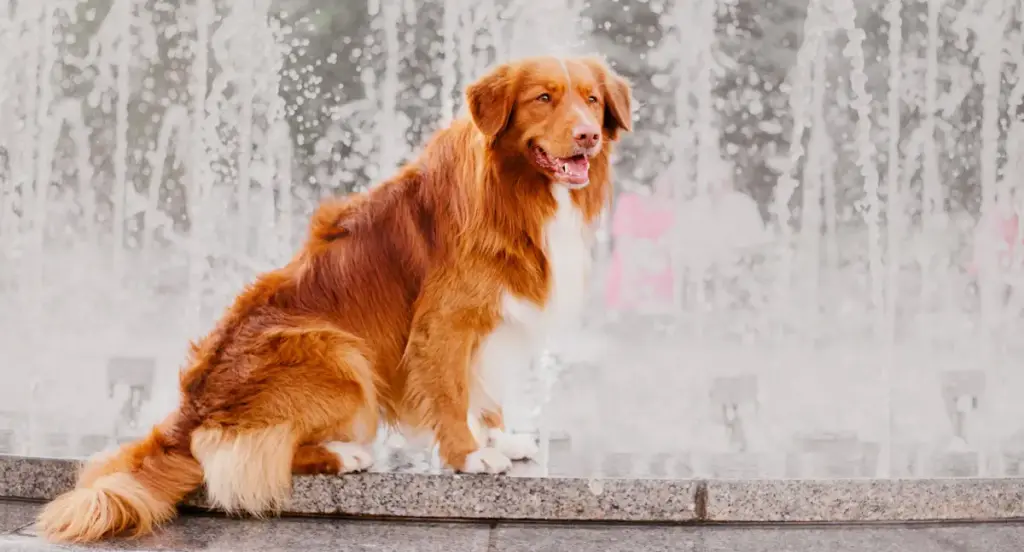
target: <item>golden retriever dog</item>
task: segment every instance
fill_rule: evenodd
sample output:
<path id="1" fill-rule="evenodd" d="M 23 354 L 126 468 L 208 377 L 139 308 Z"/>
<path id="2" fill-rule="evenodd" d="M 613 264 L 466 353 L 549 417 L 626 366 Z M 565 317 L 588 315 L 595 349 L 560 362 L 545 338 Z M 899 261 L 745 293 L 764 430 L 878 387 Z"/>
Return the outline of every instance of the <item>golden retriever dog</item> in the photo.
<path id="1" fill-rule="evenodd" d="M 594 222 L 609 199 L 611 146 L 631 125 L 631 87 L 597 58 L 534 57 L 498 65 L 466 89 L 468 114 L 435 134 L 416 158 L 368 193 L 323 202 L 315 211 L 304 246 L 285 267 L 262 274 L 242 292 L 208 335 L 193 345 L 180 379 L 180 406 L 144 438 L 85 465 L 75 488 L 46 505 L 37 519 L 41 534 L 54 541 L 86 542 L 123 534 L 142 535 L 175 516 L 177 503 L 204 483 L 211 503 L 229 513 L 263 515 L 280 511 L 290 498 L 292 474 L 337 474 L 365 470 L 373 461 L 371 446 L 382 423 L 436 444 L 444 464 L 464 473 L 500 473 L 538 451 L 533 439 L 506 433 L 502 415 L 502 380 L 526 369 L 554 327 L 576 319 L 585 300 Z"/>

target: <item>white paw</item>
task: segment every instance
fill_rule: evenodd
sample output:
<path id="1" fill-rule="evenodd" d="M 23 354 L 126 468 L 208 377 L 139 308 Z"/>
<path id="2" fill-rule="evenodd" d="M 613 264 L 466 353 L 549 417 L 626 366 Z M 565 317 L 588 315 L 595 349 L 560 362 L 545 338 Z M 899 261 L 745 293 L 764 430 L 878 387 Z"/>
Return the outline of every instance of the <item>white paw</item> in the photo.
<path id="1" fill-rule="evenodd" d="M 479 449 L 467 456 L 465 463 L 461 471 L 465 473 L 476 474 L 486 473 L 489 474 L 498 474 L 508 471 L 511 467 L 511 459 L 500 451 L 494 448 L 487 447 Z"/>
<path id="2" fill-rule="evenodd" d="M 529 435 L 517 434 L 510 434 L 500 430 L 491 430 L 489 435 L 492 446 L 512 460 L 527 460 L 535 458 L 539 453 L 539 448 L 533 437 Z"/>
<path id="3" fill-rule="evenodd" d="M 366 447 L 355 443 L 336 441 L 323 443 L 324 448 L 334 453 L 338 458 L 342 466 L 340 473 L 347 473 L 367 470 L 372 465 L 374 460 L 372 451 Z"/>

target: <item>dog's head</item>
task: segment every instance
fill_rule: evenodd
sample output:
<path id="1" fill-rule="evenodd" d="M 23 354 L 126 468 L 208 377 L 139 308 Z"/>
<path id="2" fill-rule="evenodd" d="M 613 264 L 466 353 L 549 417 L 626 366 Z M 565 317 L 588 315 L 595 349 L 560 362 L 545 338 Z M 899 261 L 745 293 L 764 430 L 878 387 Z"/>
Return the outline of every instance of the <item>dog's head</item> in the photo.
<path id="1" fill-rule="evenodd" d="M 507 155 L 521 156 L 536 170 L 570 189 L 585 187 L 589 182 L 590 161 L 595 157 L 606 154 L 609 142 L 617 140 L 620 132 L 631 130 L 631 92 L 629 84 L 597 58 L 587 57 L 572 58 L 539 57 L 525 59 L 500 65 L 468 87 L 466 92 L 469 111 L 476 126 L 490 141 L 491 147 Z"/>

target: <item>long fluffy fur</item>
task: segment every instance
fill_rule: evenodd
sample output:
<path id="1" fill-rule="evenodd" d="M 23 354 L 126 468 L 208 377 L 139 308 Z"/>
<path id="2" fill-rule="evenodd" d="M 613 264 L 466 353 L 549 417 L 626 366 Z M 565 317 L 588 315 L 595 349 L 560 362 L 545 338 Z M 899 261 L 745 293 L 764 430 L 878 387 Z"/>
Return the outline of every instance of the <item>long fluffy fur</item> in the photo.
<path id="1" fill-rule="evenodd" d="M 549 178 L 527 164 L 522 151 L 529 135 L 541 136 L 555 147 L 572 140 L 572 109 L 588 109 L 603 122 L 607 146 L 590 162 L 590 187 L 572 192 L 572 199 L 587 223 L 594 221 L 608 199 L 610 143 L 620 130 L 629 130 L 629 86 L 595 59 L 571 60 L 572 72 L 593 89 L 572 100 L 575 107 L 549 113 L 512 112 L 516 96 L 531 82 L 557 81 L 571 70 L 564 60 L 537 58 L 499 66 L 467 90 L 470 114 L 435 134 L 419 156 L 370 192 L 323 202 L 312 216 L 306 244 L 286 266 L 261 275 L 242 292 L 207 337 L 192 345 L 188 368 L 181 373 L 179 409 L 145 439 L 122 448 L 110 459 L 93 461 L 80 477 L 77 488 L 51 502 L 38 517 L 41 533 L 54 541 L 92 541 L 118 534 L 145 534 L 174 515 L 176 502 L 204 482 L 212 503 L 227 511 L 262 515 L 279 511 L 290 497 L 292 473 L 341 473 L 364 467 L 356 456 L 336 452 L 371 445 L 380 422 L 429 433 L 439 442 L 443 461 L 459 470 L 479 444 L 469 428 L 468 399 L 473 383 L 472 361 L 480 343 L 501 319 L 500 296 L 505 290 L 542 306 L 547 301 L 550 266 L 544 250 L 543 226 L 556 209 Z M 502 429 L 500 408 L 491 408 L 472 423 Z M 586 93 L 604 96 L 602 106 L 586 104 Z"/>
<path id="2" fill-rule="evenodd" d="M 174 516 L 176 504 L 187 494 L 202 484 L 202 473 L 199 465 L 188 453 L 175 443 L 175 428 L 168 431 L 158 426 L 145 438 L 137 442 L 125 445 L 109 457 L 93 459 L 82 471 L 75 489 L 59 497 L 44 508 L 38 517 L 38 527 L 42 534 L 55 541 L 83 542 L 92 541 L 123 533 L 138 535 L 147 533 Z"/>

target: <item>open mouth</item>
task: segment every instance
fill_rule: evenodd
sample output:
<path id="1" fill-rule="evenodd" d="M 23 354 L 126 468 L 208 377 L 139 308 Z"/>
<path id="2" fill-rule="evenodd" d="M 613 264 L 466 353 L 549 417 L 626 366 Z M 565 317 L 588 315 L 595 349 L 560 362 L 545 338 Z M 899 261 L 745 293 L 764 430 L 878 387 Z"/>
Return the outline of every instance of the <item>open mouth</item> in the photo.
<path id="1" fill-rule="evenodd" d="M 567 157 L 553 157 L 540 147 L 535 145 L 532 148 L 536 164 L 543 169 L 551 173 L 556 181 L 573 189 L 585 187 L 589 182 L 590 155 L 586 153 L 580 153 Z"/>

